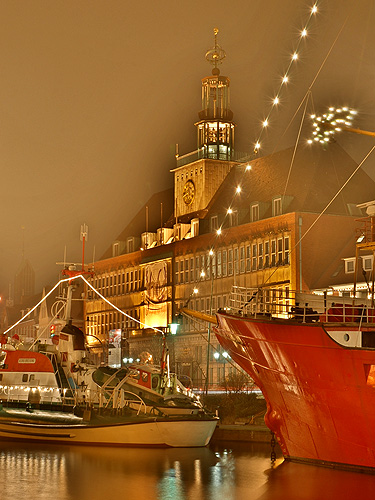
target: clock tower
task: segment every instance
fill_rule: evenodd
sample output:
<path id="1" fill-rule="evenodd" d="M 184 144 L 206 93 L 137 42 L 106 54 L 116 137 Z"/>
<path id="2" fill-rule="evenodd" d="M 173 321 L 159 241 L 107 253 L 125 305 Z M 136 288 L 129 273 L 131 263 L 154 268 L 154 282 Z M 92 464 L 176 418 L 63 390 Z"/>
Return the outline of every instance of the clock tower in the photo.
<path id="1" fill-rule="evenodd" d="M 177 168 L 173 169 L 175 192 L 175 218 L 181 222 L 188 222 L 190 218 L 204 217 L 206 209 L 218 189 L 233 166 L 238 163 L 235 159 L 234 148 L 234 130 L 233 113 L 230 109 L 230 81 L 228 77 L 220 75 L 219 66 L 225 57 L 225 52 L 217 42 L 218 29 L 214 28 L 214 47 L 206 52 L 206 59 L 213 67 L 211 76 L 202 79 L 202 108 L 198 115 L 200 120 L 195 124 L 197 131 L 197 150 L 184 156 L 177 155 Z"/>

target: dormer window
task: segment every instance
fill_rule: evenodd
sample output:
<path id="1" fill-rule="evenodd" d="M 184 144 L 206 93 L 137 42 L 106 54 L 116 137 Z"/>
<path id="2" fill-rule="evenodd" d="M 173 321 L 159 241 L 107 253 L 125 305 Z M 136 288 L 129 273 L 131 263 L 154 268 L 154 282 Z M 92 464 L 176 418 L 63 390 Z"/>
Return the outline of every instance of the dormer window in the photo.
<path id="1" fill-rule="evenodd" d="M 272 199 L 272 214 L 274 217 L 282 214 L 282 199 L 281 197 L 277 197 Z"/>
<path id="2" fill-rule="evenodd" d="M 250 216 L 251 222 L 254 222 L 259 220 L 259 203 L 253 203 L 250 207 Z"/>
<path id="3" fill-rule="evenodd" d="M 131 237 L 127 239 L 127 253 L 131 253 L 134 252 L 134 237 Z"/>
<path id="4" fill-rule="evenodd" d="M 351 258 L 344 259 L 345 265 L 345 273 L 347 274 L 354 273 L 355 271 L 355 257 Z"/>
<path id="5" fill-rule="evenodd" d="M 117 242 L 113 243 L 112 250 L 112 256 L 114 257 L 119 256 L 119 244 L 120 243 Z"/>
<path id="6" fill-rule="evenodd" d="M 192 237 L 198 236 L 199 234 L 199 219 L 192 219 L 191 222 L 191 233 Z"/>
<path id="7" fill-rule="evenodd" d="M 217 231 L 218 227 L 218 217 L 219 216 L 215 215 L 211 217 L 210 222 L 210 232 L 214 232 Z"/>
<path id="8" fill-rule="evenodd" d="M 237 210 L 232 210 L 228 213 L 229 217 L 229 224 L 232 228 L 233 227 L 238 225 L 238 214 Z"/>
<path id="9" fill-rule="evenodd" d="M 373 267 L 373 256 L 371 255 L 365 255 L 367 256 L 362 256 L 362 267 L 364 271 L 372 271 Z"/>

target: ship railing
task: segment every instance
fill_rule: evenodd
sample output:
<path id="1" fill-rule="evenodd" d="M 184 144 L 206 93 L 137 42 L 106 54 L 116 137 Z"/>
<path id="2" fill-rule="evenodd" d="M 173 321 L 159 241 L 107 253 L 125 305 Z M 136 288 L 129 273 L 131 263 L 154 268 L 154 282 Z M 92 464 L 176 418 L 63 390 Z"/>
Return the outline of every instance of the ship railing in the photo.
<path id="1" fill-rule="evenodd" d="M 127 381 L 135 372 L 137 370 L 130 370 L 128 374 L 124 377 L 114 386 L 110 386 L 109 383 L 114 380 L 119 370 L 116 372 L 99 388 L 100 392 L 100 401 L 99 406 L 104 406 L 107 408 L 112 405 L 112 409 L 116 409 L 120 408 L 129 403 L 125 403 L 124 396 L 125 393 L 133 395 L 132 401 L 142 402 L 139 406 L 138 413 L 142 410 L 145 412 L 146 405 L 140 397 L 134 393 L 128 391 L 124 391 L 123 386 Z"/>
<path id="2" fill-rule="evenodd" d="M 120 383 L 113 387 L 105 387 L 101 386 L 89 388 L 83 388 L 79 387 L 73 390 L 73 406 L 89 409 L 90 408 L 121 410 L 126 407 L 132 408 L 138 414 L 147 412 L 147 405 L 140 396 L 135 393 L 125 390 L 121 387 L 125 380 L 122 380 Z M 65 401 L 63 398 L 63 404 Z"/>
<path id="3" fill-rule="evenodd" d="M 137 411 L 137 416 L 141 413 L 146 414 L 147 410 L 147 406 L 141 397 L 137 394 L 123 389 L 116 386 L 111 392 L 111 397 L 107 398 L 103 390 L 99 390 L 99 396 L 100 400 L 99 404 L 99 408 L 111 408 L 114 410 L 120 410 L 126 407 L 132 408 Z"/>
<path id="4" fill-rule="evenodd" d="M 69 391 L 70 396 L 65 396 L 68 390 L 54 387 L 41 386 L 33 387 L 9 386 L 5 385 L 0 387 L 0 399 L 1 403 L 17 403 L 17 405 L 28 405 L 32 408 L 47 407 L 55 407 L 56 405 L 64 407 L 79 407 L 87 409 L 94 408 L 105 409 L 121 410 L 127 407 L 133 409 L 137 415 L 149 412 L 160 413 L 155 409 L 149 408 L 140 396 L 135 393 L 122 389 L 123 379 L 119 384 L 114 387 L 102 389 L 102 387 L 92 388 L 78 387 Z"/>
<path id="5" fill-rule="evenodd" d="M 32 386 L 20 383 L 21 384 L 0 384 L 0 401 L 24 403 L 51 403 L 53 404 L 62 402 L 61 399 L 60 389 L 55 386 L 39 385 Z"/>
<path id="6" fill-rule="evenodd" d="M 360 298 L 335 296 L 326 292 L 317 293 L 294 291 L 287 287 L 271 288 L 266 287 L 256 288 L 249 288 L 234 286 L 229 297 L 227 310 L 236 314 L 275 318 L 294 319 L 303 323 L 316 322 L 342 322 L 375 323 L 375 309 L 368 298 Z"/>

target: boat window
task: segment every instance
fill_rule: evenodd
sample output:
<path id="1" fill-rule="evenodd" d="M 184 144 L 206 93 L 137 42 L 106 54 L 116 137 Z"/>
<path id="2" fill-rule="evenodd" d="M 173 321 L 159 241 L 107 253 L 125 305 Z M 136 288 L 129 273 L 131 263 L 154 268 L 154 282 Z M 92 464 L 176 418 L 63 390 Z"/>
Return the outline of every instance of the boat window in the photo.
<path id="1" fill-rule="evenodd" d="M 142 374 L 142 380 L 143 382 L 147 382 L 148 380 L 148 373 L 144 372 Z"/>
<path id="2" fill-rule="evenodd" d="M 6 356 L 6 352 L 2 351 L 0 353 L 0 368 L 5 368 L 5 364 L 4 366 Z"/>
<path id="3" fill-rule="evenodd" d="M 23 374 L 22 377 L 22 382 L 27 382 L 28 380 L 28 374 Z"/>
<path id="4" fill-rule="evenodd" d="M 1 372 L 0 377 L 0 383 L 3 379 L 3 375 Z"/>
<path id="5" fill-rule="evenodd" d="M 157 388 L 158 384 L 158 378 L 157 376 L 153 376 L 152 379 L 152 388 L 155 389 Z"/>

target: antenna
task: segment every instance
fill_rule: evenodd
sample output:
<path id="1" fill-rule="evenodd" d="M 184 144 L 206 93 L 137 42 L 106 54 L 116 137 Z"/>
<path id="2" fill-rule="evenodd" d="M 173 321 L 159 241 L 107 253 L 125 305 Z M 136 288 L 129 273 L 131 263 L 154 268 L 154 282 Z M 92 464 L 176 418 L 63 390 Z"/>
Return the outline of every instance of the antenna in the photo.
<path id="1" fill-rule="evenodd" d="M 95 257 L 96 247 L 94 244 L 93 251 L 92 266 L 92 270 L 94 269 Z"/>
<path id="2" fill-rule="evenodd" d="M 85 224 L 81 225 L 80 238 L 83 243 L 82 246 L 82 272 L 84 269 L 84 257 L 85 247 L 85 243 L 88 239 L 88 226 L 84 223 Z"/>

